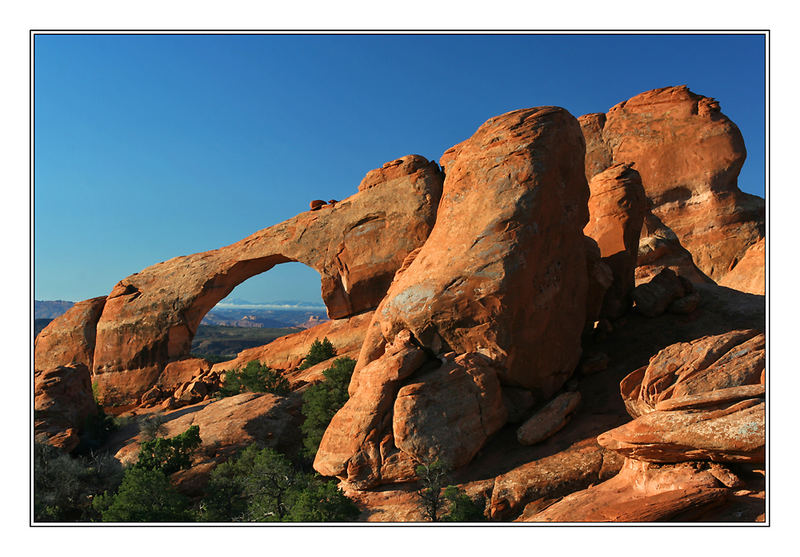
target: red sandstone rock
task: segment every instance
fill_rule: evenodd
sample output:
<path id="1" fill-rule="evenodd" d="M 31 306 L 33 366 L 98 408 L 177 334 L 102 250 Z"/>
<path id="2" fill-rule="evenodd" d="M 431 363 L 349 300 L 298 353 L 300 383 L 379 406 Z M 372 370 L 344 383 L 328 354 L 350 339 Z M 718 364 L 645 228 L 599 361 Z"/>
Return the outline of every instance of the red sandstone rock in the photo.
<path id="1" fill-rule="evenodd" d="M 479 354 L 470 353 L 462 355 L 436 369 L 414 375 L 410 381 L 398 391 L 393 410 L 393 436 L 396 447 L 420 462 L 431 462 L 437 459 L 456 469 L 469 462 L 489 437 L 505 423 L 507 415 L 496 370 L 489 360 Z"/>
<path id="2" fill-rule="evenodd" d="M 315 211 L 320 209 L 327 204 L 322 200 L 312 200 L 309 204 L 310 209 L 311 211 Z"/>
<path id="3" fill-rule="evenodd" d="M 650 462 L 669 463 L 696 460 L 711 460 L 719 462 L 763 462 L 765 457 L 765 403 L 756 399 L 746 399 L 717 410 L 703 411 L 690 410 L 654 411 L 639 417 L 633 421 L 598 436 L 598 442 L 608 449 L 617 451 L 627 457 Z"/>
<path id="4" fill-rule="evenodd" d="M 586 263 L 582 230 L 588 219 L 588 189 L 583 172 L 583 142 L 577 121 L 561 108 L 547 107 L 514 111 L 488 120 L 472 137 L 447 151 L 440 160 L 447 172 L 436 224 L 427 242 L 399 272 L 378 309 L 363 346 L 351 391 L 359 383 L 359 370 L 381 354 L 383 343 L 390 342 L 398 330 L 408 329 L 423 346 L 438 354 L 452 350 L 458 353 L 481 352 L 500 364 L 502 382 L 525 387 L 547 396 L 554 393 L 572 373 L 580 355 L 580 336 L 584 323 L 586 303 Z"/>
<path id="5" fill-rule="evenodd" d="M 82 364 L 91 370 L 95 345 L 96 326 L 104 306 L 106 298 L 104 296 L 79 302 L 46 326 L 35 339 L 34 366 L 36 370 L 45 370 L 63 366 Z"/>
<path id="6" fill-rule="evenodd" d="M 753 294 L 765 295 L 766 285 L 765 267 L 766 261 L 766 252 L 765 239 L 762 239 L 749 247 L 742 257 L 740 261 L 736 262 L 733 267 L 719 282 L 720 285 Z"/>
<path id="7" fill-rule="evenodd" d="M 137 398 L 156 383 L 165 365 L 188 355 L 191 340 L 203 316 L 238 284 L 283 262 L 300 261 L 319 271 L 322 277 L 322 295 L 331 318 L 347 317 L 375 307 L 384 295 L 395 273 L 409 252 L 423 244 L 433 226 L 442 183 L 441 173 L 433 165 L 376 185 L 336 204 L 328 210 L 303 213 L 289 220 L 258 232 L 232 245 L 212 251 L 176 258 L 152 266 L 121 281 L 110 293 L 97 327 L 97 347 L 94 360 L 94 373 L 104 404 L 118 405 Z"/>
<path id="8" fill-rule="evenodd" d="M 380 168 L 369 171 L 362 180 L 358 188 L 359 192 L 369 189 L 377 185 L 386 184 L 390 184 L 397 180 L 403 180 L 416 175 L 423 175 L 427 173 L 435 173 L 439 172 L 439 168 L 434 161 L 429 161 L 423 157 L 418 155 L 408 155 L 398 159 L 387 162 Z"/>
<path id="9" fill-rule="evenodd" d="M 162 437 L 169 437 L 177 435 L 194 425 L 199 426 L 202 443 L 196 464 L 205 459 L 213 460 L 230 457 L 239 449 L 255 442 L 263 446 L 276 447 L 296 446 L 300 439 L 299 425 L 302 420 L 299 411 L 301 399 L 294 395 L 287 397 L 269 394 L 243 393 L 215 401 L 204 402 L 164 413 L 165 422 Z M 124 464 L 135 462 L 142 439 L 140 434 L 130 439 L 116 452 L 115 457 Z"/>
<path id="10" fill-rule="evenodd" d="M 337 476 L 359 486 L 414 479 L 414 464 L 437 455 L 456 467 L 466 463 L 507 417 L 497 379 L 547 395 L 556 391 L 574 370 L 580 355 L 580 338 L 586 311 L 586 257 L 582 229 L 588 219 L 588 190 L 583 172 L 583 142 L 577 121 L 563 109 L 546 107 L 515 111 L 490 119 L 469 139 L 446 152 L 441 160 L 447 172 L 435 227 L 424 245 L 406 257 L 370 325 L 350 387 L 351 399 L 334 418 L 324 436 L 314 466 L 321 474 Z M 398 365 L 404 370 L 403 378 L 413 375 L 426 359 L 418 344 L 444 361 L 441 370 L 423 369 L 406 381 L 412 386 L 423 380 L 418 392 L 409 387 L 398 397 Z M 474 394 L 478 402 L 451 400 L 447 387 Z M 397 364 L 397 351 L 406 350 L 414 364 Z M 404 400 L 412 391 L 417 397 Z"/>
<path id="11" fill-rule="evenodd" d="M 77 363 L 70 366 L 61 366 L 45 370 L 36 370 L 34 376 L 34 434 L 37 441 L 45 442 L 69 452 L 76 448 L 79 443 L 78 432 L 88 416 L 96 412 L 96 405 L 92 395 L 89 370 L 85 364 Z"/>
<path id="12" fill-rule="evenodd" d="M 602 260 L 613 272 L 613 281 L 603 299 L 602 315 L 613 319 L 622 316 L 632 305 L 632 291 L 634 287 L 634 274 L 639 248 L 639 239 L 647 209 L 648 202 L 638 172 L 628 164 L 616 164 L 593 176 L 589 183 L 591 194 L 589 200 L 589 222 L 584 229 L 584 233 L 596 241 L 600 249 Z"/>
<path id="13" fill-rule="evenodd" d="M 211 370 L 211 364 L 202 358 L 187 358 L 187 359 L 171 362 L 166 365 L 158 380 L 158 386 L 161 390 L 170 392 L 175 390 L 181 385 L 192 381 L 199 378 Z"/>
<path id="14" fill-rule="evenodd" d="M 606 294 L 614 282 L 614 274 L 611 268 L 602 260 L 600 249 L 592 238 L 584 236 L 584 245 L 586 252 L 587 284 L 587 295 L 585 332 L 591 331 L 595 322 L 601 319 Z"/>
<path id="15" fill-rule="evenodd" d="M 628 411 L 637 419 L 597 437 L 600 444 L 632 458 L 654 462 L 676 462 L 690 460 L 707 460 L 737 462 L 759 462 L 764 460 L 765 440 L 765 389 L 761 379 L 765 364 L 765 336 L 754 330 L 742 330 L 702 338 L 688 343 L 678 343 L 661 350 L 646 367 L 632 372 L 621 382 L 620 389 Z"/>
<path id="16" fill-rule="evenodd" d="M 740 330 L 718 335 L 708 336 L 686 343 L 676 343 L 660 351 L 642 372 L 638 370 L 622 381 L 621 389 L 624 400 L 636 398 L 643 403 L 645 411 L 653 410 L 662 402 L 692 395 L 711 394 L 716 390 L 747 385 L 758 385 L 765 366 L 765 335 L 753 330 Z"/>
<path id="17" fill-rule="evenodd" d="M 519 466 L 510 471 L 495 478 L 491 495 L 490 514 L 493 520 L 507 520 L 520 514 L 525 506 L 534 502 L 544 502 L 559 498 L 610 478 L 620 470 L 624 459 L 615 452 L 600 447 L 594 439 L 587 439 L 553 455 Z"/>
<path id="18" fill-rule="evenodd" d="M 596 486 L 568 495 L 554 504 L 539 512 L 525 512 L 519 521 L 532 522 L 650 522 L 667 520 L 688 509 L 696 509 L 724 501 L 729 492 L 708 470 L 702 471 L 689 464 L 663 467 L 628 459 L 618 475 Z"/>
<path id="19" fill-rule="evenodd" d="M 581 395 L 577 392 L 565 392 L 551 401 L 527 420 L 517 431 L 517 440 L 524 445 L 530 445 L 538 443 L 552 436 L 565 426 L 580 403 Z"/>
<path id="20" fill-rule="evenodd" d="M 581 117 L 588 147 L 586 163 L 587 175 L 603 166 L 610 156 L 613 163 L 635 163 L 655 215 L 676 234 L 680 242 L 692 255 L 695 263 L 701 271 L 717 281 L 731 268 L 731 263 L 742 258 L 748 247 L 764 237 L 764 200 L 741 192 L 735 182 L 746 155 L 743 139 L 737 127 L 721 113 L 718 101 L 692 93 L 686 86 L 662 88 L 642 93 L 611 108 L 605 116 L 589 115 Z"/>

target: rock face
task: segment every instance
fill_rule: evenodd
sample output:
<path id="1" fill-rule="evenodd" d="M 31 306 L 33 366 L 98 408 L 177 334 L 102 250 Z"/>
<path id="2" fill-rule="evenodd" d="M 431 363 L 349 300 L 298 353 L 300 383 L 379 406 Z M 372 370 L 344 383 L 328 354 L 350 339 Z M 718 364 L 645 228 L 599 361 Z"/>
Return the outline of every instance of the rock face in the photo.
<path id="1" fill-rule="evenodd" d="M 199 426 L 202 443 L 200 453 L 207 459 L 226 458 L 232 456 L 237 450 L 254 442 L 271 447 L 284 447 L 297 444 L 300 438 L 299 425 L 302 419 L 299 413 L 301 399 L 293 394 L 287 397 L 269 394 L 244 393 L 215 401 L 206 402 L 165 413 L 163 437 L 170 437 L 180 434 L 193 425 Z M 139 447 L 143 439 L 138 435 L 128 440 L 116 453 L 115 457 L 125 464 L 136 461 Z"/>
<path id="2" fill-rule="evenodd" d="M 628 459 L 620 474 L 596 486 L 568 495 L 543 511 L 531 513 L 527 512 L 518 520 L 532 522 L 650 522 L 667 520 L 687 510 L 693 510 L 721 502 L 727 497 L 730 491 L 708 470 L 700 470 L 689 464 L 663 467 Z"/>
<path id="3" fill-rule="evenodd" d="M 96 412 L 96 406 L 92 394 L 89 369 L 82 362 L 67 366 L 62 366 L 36 371 L 34 377 L 34 430 L 36 440 L 61 448 L 68 452 L 76 448 L 79 443 L 78 433 L 87 417 Z"/>
<path id="4" fill-rule="evenodd" d="M 694 262 L 705 275 L 717 281 L 731 269 L 732 262 L 741 260 L 747 248 L 764 236 L 764 199 L 740 192 L 736 181 L 746 155 L 743 139 L 737 127 L 721 111 L 716 100 L 693 93 L 685 86 L 657 89 L 640 94 L 611 108 L 605 115 L 593 114 L 580 117 L 588 147 L 586 163 L 587 174 L 602 170 L 609 160 L 615 163 L 634 163 L 640 175 L 654 215 L 676 235 L 682 245 L 692 254 Z"/>
<path id="5" fill-rule="evenodd" d="M 634 371 L 622 381 L 620 389 L 628 411 L 637 419 L 598 436 L 599 443 L 628 457 L 651 462 L 677 462 L 695 460 L 710 460 L 718 462 L 763 462 L 765 455 L 765 390 L 761 380 L 765 365 L 765 335 L 753 330 L 742 330 L 702 338 L 692 342 L 675 344 L 666 348 L 653 357 L 646 368 Z"/>
<path id="6" fill-rule="evenodd" d="M 720 285 L 753 294 L 765 295 L 766 286 L 765 266 L 766 262 L 766 250 L 765 239 L 762 239 L 749 247 L 742 258 L 719 282 Z"/>
<path id="7" fill-rule="evenodd" d="M 632 305 L 632 291 L 634 287 L 634 272 L 638 255 L 640 235 L 643 225 L 648 203 L 638 172 L 627 164 L 616 164 L 593 176 L 589 182 L 591 194 L 589 200 L 589 222 L 584 229 L 584 233 L 594 239 L 600 248 L 602 260 L 613 272 L 613 281 L 604 297 L 601 315 L 612 319 L 622 316 Z"/>
<path id="8" fill-rule="evenodd" d="M 361 486 L 414 479 L 414 465 L 439 456 L 455 467 L 465 464 L 507 417 L 499 383 L 521 386 L 549 397 L 566 381 L 580 358 L 580 337 L 586 313 L 586 260 L 582 230 L 588 219 L 588 189 L 583 172 L 583 142 L 577 121 L 563 109 L 546 107 L 515 111 L 489 120 L 468 140 L 447 151 L 441 160 L 447 174 L 435 225 L 427 242 L 405 260 L 373 318 L 349 389 L 351 398 L 334 418 L 324 436 L 313 467 L 322 474 L 340 477 Z M 448 388 L 464 394 L 465 400 L 455 401 Z"/>
<path id="9" fill-rule="evenodd" d="M 75 303 L 67 312 L 55 319 L 37 336 L 34 346 L 34 408 L 35 412 L 34 427 L 36 439 L 68 451 L 75 449 L 79 443 L 78 433 L 88 416 L 96 412 L 96 405 L 93 397 L 90 373 L 95 347 L 95 329 L 105 302 L 104 296 Z"/>
<path id="10" fill-rule="evenodd" d="M 106 298 L 105 296 L 78 302 L 66 312 L 54 320 L 40 332 L 35 341 L 34 366 L 36 370 L 46 370 L 69 365 L 80 364 L 92 370 L 95 343 L 96 327 L 104 306 Z"/>
<path id="11" fill-rule="evenodd" d="M 501 366 L 501 380 L 506 384 L 522 386 L 549 396 L 555 392 L 572 372 L 580 354 L 580 335 L 585 315 L 586 269 L 582 230 L 588 219 L 588 190 L 582 167 L 583 141 L 575 119 L 561 108 L 547 107 L 514 111 L 489 120 L 469 139 L 448 150 L 440 160 L 447 173 L 436 224 L 424 246 L 403 266 L 379 307 L 366 338 L 357 370 L 378 357 L 399 330 L 408 329 L 423 346 L 435 353 L 481 351 Z"/>
<path id="12" fill-rule="evenodd" d="M 173 259 L 154 265 L 119 282 L 109 295 L 97 327 L 97 346 L 94 359 L 94 372 L 103 405 L 117 405 L 137 397 L 153 385 L 167 363 L 187 356 L 192 338 L 203 316 L 238 284 L 283 262 L 300 261 L 317 270 L 322 275 L 322 295 L 331 318 L 343 318 L 376 307 L 406 255 L 424 243 L 433 225 L 442 185 L 442 175 L 434 163 L 404 176 L 399 175 L 333 205 L 327 205 L 256 233 L 228 247 Z"/>

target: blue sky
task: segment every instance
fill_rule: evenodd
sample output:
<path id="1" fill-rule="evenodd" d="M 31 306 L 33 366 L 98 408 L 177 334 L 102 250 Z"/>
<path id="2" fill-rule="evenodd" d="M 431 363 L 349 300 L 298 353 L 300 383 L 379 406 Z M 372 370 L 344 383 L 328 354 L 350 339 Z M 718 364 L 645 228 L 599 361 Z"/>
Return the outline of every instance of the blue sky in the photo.
<path id="1" fill-rule="evenodd" d="M 575 115 L 602 111 L 642 91 L 686 83 L 694 92 L 716 98 L 744 135 L 749 154 L 738 183 L 744 191 L 764 196 L 764 38 L 756 35 L 415 36 L 196 36 L 39 35 L 35 41 L 34 298 L 77 300 L 107 294 L 118 280 L 164 259 L 224 246 L 306 210 L 310 199 L 344 198 L 354 193 L 363 175 L 384 162 L 413 152 L 437 160 L 446 149 L 471 135 L 488 118 L 517 108 L 559 104 Z M 256 301 L 290 300 L 319 301 L 319 274 L 300 263 L 282 265 L 241 285 L 231 296 Z"/>

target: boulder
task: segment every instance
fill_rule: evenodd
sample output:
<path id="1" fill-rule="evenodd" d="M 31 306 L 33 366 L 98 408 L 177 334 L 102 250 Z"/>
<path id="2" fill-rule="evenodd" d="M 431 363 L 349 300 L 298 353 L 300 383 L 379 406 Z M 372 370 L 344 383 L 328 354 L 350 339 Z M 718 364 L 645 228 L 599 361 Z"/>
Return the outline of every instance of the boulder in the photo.
<path id="1" fill-rule="evenodd" d="M 84 363 L 78 363 L 68 366 L 61 366 L 44 370 L 36 370 L 34 376 L 34 436 L 37 441 L 48 443 L 69 452 L 76 448 L 79 443 L 78 433 L 89 416 L 96 413 L 96 404 L 93 397 L 89 369 Z"/>
<path id="2" fill-rule="evenodd" d="M 96 327 L 107 297 L 103 296 L 76 303 L 62 315 L 56 318 L 45 327 L 36 338 L 34 344 L 34 370 L 49 370 L 62 366 L 82 365 L 91 370 L 95 346 Z"/>
<path id="3" fill-rule="evenodd" d="M 433 225 L 442 185 L 442 175 L 434 165 L 374 186 L 346 199 L 323 211 L 306 212 L 284 222 L 258 232 L 234 244 L 215 250 L 176 258 L 151 266 L 119 282 L 109 295 L 97 326 L 97 346 L 94 359 L 94 373 L 103 403 L 110 406 L 123 404 L 138 397 L 156 383 L 165 365 L 188 356 L 192 338 L 203 316 L 240 283 L 283 262 L 300 261 L 316 270 L 322 275 L 322 296 L 331 318 L 337 319 L 351 316 L 377 306 L 406 255 L 424 243 Z"/>
<path id="4" fill-rule="evenodd" d="M 592 147 L 586 160 L 587 174 L 601 168 L 610 158 L 615 163 L 635 163 L 654 215 L 674 232 L 682 245 L 692 254 L 694 262 L 704 274 L 717 281 L 729 271 L 734 260 L 741 260 L 748 247 L 764 237 L 765 204 L 763 199 L 741 192 L 737 185 L 737 177 L 747 154 L 740 131 L 721 111 L 717 100 L 692 93 L 685 85 L 647 91 L 612 107 L 603 118 L 596 115 L 582 117 L 586 143 Z"/>
<path id="5" fill-rule="evenodd" d="M 408 383 L 399 389 L 393 408 L 393 431 L 394 443 L 397 448 L 420 462 L 432 462 L 438 459 L 453 468 L 461 467 L 470 461 L 490 436 L 504 425 L 507 415 L 496 370 L 491 361 L 479 354 L 469 353 L 457 357 L 452 361 L 446 360 L 442 366 L 424 373 L 415 374 Z"/>
<path id="6" fill-rule="evenodd" d="M 766 285 L 765 267 L 766 263 L 766 242 L 763 238 L 750 246 L 738 262 L 733 261 L 733 267 L 719 282 L 720 285 L 748 293 L 761 295 L 765 295 Z"/>
<path id="7" fill-rule="evenodd" d="M 517 431 L 517 440 L 524 445 L 531 445 L 541 442 L 555 434 L 567 424 L 571 416 L 577 409 L 581 399 L 580 392 L 565 392 L 555 398 L 538 411 L 520 426 Z"/>
<path id="8" fill-rule="evenodd" d="M 589 222 L 584 229 L 584 233 L 596 241 L 600 250 L 602 261 L 611 269 L 613 280 L 602 300 L 601 315 L 608 318 L 615 319 L 627 312 L 632 305 L 632 293 L 634 286 L 634 272 L 638 256 L 640 235 L 643 225 L 648 203 L 638 172 L 629 164 L 616 164 L 593 176 L 589 182 L 591 194 L 589 200 Z"/>
<path id="9" fill-rule="evenodd" d="M 508 520 L 520 515 L 528 504 L 538 502 L 545 506 L 549 502 L 613 477 L 620 470 L 624 460 L 621 456 L 598 445 L 593 438 L 575 443 L 565 450 L 549 456 L 524 464 L 496 477 L 491 495 L 490 515 L 493 520 Z"/>
<path id="10" fill-rule="evenodd" d="M 569 495 L 543 510 L 537 508 L 527 509 L 517 521 L 532 522 L 650 522 L 670 520 L 685 511 L 698 509 L 723 502 L 730 492 L 709 470 L 701 470 L 690 464 L 660 466 L 627 459 L 619 474 L 603 483 Z"/>
<path id="11" fill-rule="evenodd" d="M 316 199 L 318 200 L 312 200 L 309 204 L 310 209 L 311 211 L 315 211 L 320 209 L 327 204 L 324 200 L 322 200 Z"/>

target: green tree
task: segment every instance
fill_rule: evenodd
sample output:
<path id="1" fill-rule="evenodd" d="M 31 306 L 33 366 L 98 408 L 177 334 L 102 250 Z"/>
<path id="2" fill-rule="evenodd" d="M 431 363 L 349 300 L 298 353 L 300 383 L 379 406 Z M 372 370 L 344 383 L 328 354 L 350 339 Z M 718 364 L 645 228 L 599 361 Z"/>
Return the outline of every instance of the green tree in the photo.
<path id="1" fill-rule="evenodd" d="M 349 397 L 348 388 L 356 362 L 350 358 L 344 357 L 335 359 L 330 368 L 323 371 L 324 380 L 309 387 L 303 395 L 303 405 L 301 411 L 306 418 L 300 428 L 304 436 L 304 454 L 312 460 L 315 456 L 326 428 L 337 411 L 345 404 Z"/>
<path id="2" fill-rule="evenodd" d="M 300 370 L 305 369 L 329 359 L 336 355 L 336 350 L 326 336 L 321 342 L 318 338 L 313 342 L 307 355 L 299 367 Z"/>
<path id="3" fill-rule="evenodd" d="M 291 521 L 298 522 L 340 522 L 353 521 L 359 516 L 360 511 L 353 501 L 344 495 L 333 480 L 324 480 L 318 476 L 307 477 L 306 487 L 295 492 L 287 518 Z"/>
<path id="4" fill-rule="evenodd" d="M 95 498 L 92 505 L 104 522 L 184 522 L 193 520 L 188 499 L 176 491 L 162 470 L 150 469 L 134 466 L 126 470 L 121 484 L 117 493 L 111 495 L 107 492 Z"/>
<path id="5" fill-rule="evenodd" d="M 255 445 L 250 445 L 237 457 L 219 465 L 212 471 L 201 506 L 201 520 L 217 522 L 237 521 L 258 522 L 287 521 L 345 521 L 354 519 L 358 514 L 358 509 L 338 488 L 333 480 L 326 481 L 319 477 L 296 470 L 285 456 L 270 448 L 259 448 Z"/>
<path id="6" fill-rule="evenodd" d="M 239 368 L 226 372 L 224 381 L 219 391 L 220 397 L 231 396 L 247 391 L 257 393 L 267 392 L 284 396 L 290 392 L 290 383 L 282 374 L 262 364 L 258 361 L 251 361 L 243 368 Z"/>
<path id="7" fill-rule="evenodd" d="M 158 438 L 142 443 L 137 461 L 133 466 L 137 468 L 160 471 L 167 476 L 181 469 L 186 469 L 190 467 L 192 454 L 201 445 L 201 439 L 199 433 L 199 426 L 194 425 L 182 433 L 171 438 Z"/>

